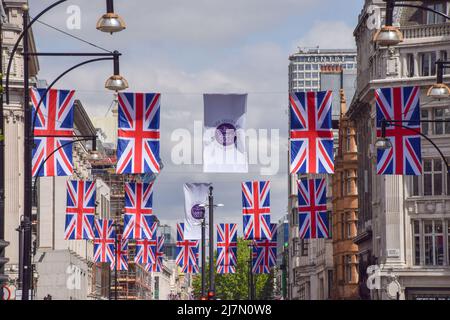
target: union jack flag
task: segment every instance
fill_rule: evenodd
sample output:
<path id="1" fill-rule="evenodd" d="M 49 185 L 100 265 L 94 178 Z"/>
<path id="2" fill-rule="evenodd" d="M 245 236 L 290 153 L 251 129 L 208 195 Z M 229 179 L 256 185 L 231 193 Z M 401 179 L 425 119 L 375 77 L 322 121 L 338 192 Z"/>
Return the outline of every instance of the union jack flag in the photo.
<path id="1" fill-rule="evenodd" d="M 217 249 L 218 253 L 217 264 L 217 272 L 220 274 L 236 273 L 237 257 L 237 224 L 224 224 L 222 223 L 217 225 Z"/>
<path id="2" fill-rule="evenodd" d="M 155 219 L 152 213 L 153 183 L 125 183 L 125 196 L 124 219 L 124 239 L 152 239 L 155 230 L 152 226 Z"/>
<path id="3" fill-rule="evenodd" d="M 96 236 L 94 240 L 94 261 L 100 263 L 114 263 L 115 239 L 114 220 L 102 219 L 96 219 L 95 224 Z"/>
<path id="4" fill-rule="evenodd" d="M 33 119 L 36 119 L 34 130 L 34 141 L 35 145 L 32 156 L 32 172 L 33 176 L 69 176 L 73 174 L 72 151 L 72 144 L 70 144 L 73 138 L 73 111 L 74 95 L 75 91 L 50 89 L 44 97 L 45 89 L 39 89 L 31 88 L 30 95 L 33 108 Z M 37 107 L 42 97 L 43 99 L 38 111 Z M 63 147 L 55 152 L 53 152 L 60 147 Z"/>
<path id="5" fill-rule="evenodd" d="M 419 87 L 396 87 L 394 88 L 382 88 L 375 91 L 377 117 L 377 137 L 382 137 L 382 131 L 381 129 L 383 120 L 392 120 L 392 123 L 387 123 L 385 137 L 390 140 L 393 147 L 385 150 L 377 149 L 377 174 L 391 175 L 395 174 L 402 175 L 421 175 L 422 171 L 421 146 L 420 105 L 419 98 L 420 92 Z"/>
<path id="6" fill-rule="evenodd" d="M 117 158 L 117 174 L 141 174 L 151 172 L 156 173 L 160 173 L 160 158 L 159 154 L 160 144 L 160 133 L 159 129 L 160 125 L 160 93 L 147 94 L 141 93 L 119 93 L 119 114 Z"/>
<path id="7" fill-rule="evenodd" d="M 298 203 L 299 225 L 299 234 L 301 239 L 306 239 L 329 238 L 329 226 L 326 201 L 326 178 L 320 179 L 300 179 L 298 182 Z"/>
<path id="8" fill-rule="evenodd" d="M 334 173 L 333 139 L 331 114 L 332 106 L 332 91 L 325 91 L 323 92 L 297 92 L 289 94 L 290 106 L 290 140 L 291 174 L 305 174 Z"/>
<path id="9" fill-rule="evenodd" d="M 122 234 L 118 234 L 117 237 L 117 247 L 115 251 L 115 257 L 114 261 L 110 266 L 113 271 L 116 267 L 118 272 L 119 271 L 128 270 L 128 241 L 127 239 L 123 239 Z M 119 263 L 116 262 L 119 261 Z"/>
<path id="10" fill-rule="evenodd" d="M 249 240 L 253 240 L 270 239 L 270 181 L 252 181 L 242 183 L 242 193 L 243 215 L 243 223 L 244 239 Z"/>
<path id="11" fill-rule="evenodd" d="M 157 245 L 157 240 L 156 231 L 152 239 L 144 239 L 136 240 L 136 249 L 135 262 L 145 266 L 149 264 L 154 264 L 156 261 L 155 253 L 156 249 L 154 247 L 158 246 Z M 154 223 L 155 225 L 158 223 Z"/>
<path id="12" fill-rule="evenodd" d="M 252 264 L 252 273 L 259 274 L 270 273 L 270 269 L 276 265 L 277 247 L 277 230 L 276 232 L 277 224 L 271 224 L 271 235 L 270 239 L 258 240 L 253 240 L 252 251 L 252 257 L 253 255 Z"/>
<path id="13" fill-rule="evenodd" d="M 198 260 L 199 250 L 199 240 L 184 240 L 184 223 L 177 223 L 177 257 L 176 261 L 178 266 L 181 268 L 183 273 L 190 273 L 194 274 L 199 272 Z"/>
<path id="14" fill-rule="evenodd" d="M 162 271 L 163 263 L 164 252 L 163 252 L 165 237 L 164 239 L 164 235 L 157 237 L 157 245 L 151 248 L 155 250 L 154 255 L 156 263 L 150 263 L 146 265 L 145 269 L 149 272 L 160 272 Z"/>
<path id="15" fill-rule="evenodd" d="M 95 181 L 83 181 L 69 180 L 66 185 L 67 189 L 66 215 L 65 224 L 65 239 L 70 240 L 95 239 L 95 234 L 94 224 L 95 216 L 96 186 Z"/>

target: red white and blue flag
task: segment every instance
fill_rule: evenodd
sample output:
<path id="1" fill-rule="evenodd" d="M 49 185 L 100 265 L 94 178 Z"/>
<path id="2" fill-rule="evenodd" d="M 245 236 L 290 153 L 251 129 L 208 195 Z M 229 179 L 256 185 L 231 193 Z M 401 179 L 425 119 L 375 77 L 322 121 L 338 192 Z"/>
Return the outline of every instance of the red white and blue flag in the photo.
<path id="1" fill-rule="evenodd" d="M 114 262 L 109 266 L 111 266 L 111 270 L 113 270 L 117 267 L 117 271 L 123 271 L 128 270 L 128 241 L 127 239 L 123 239 L 122 234 L 118 234 L 117 237 L 117 247 L 115 251 L 115 258 Z M 119 263 L 116 262 L 118 261 Z"/>
<path id="2" fill-rule="evenodd" d="M 270 181 L 252 181 L 242 183 L 242 195 L 243 217 L 243 222 L 244 240 L 251 240 L 270 239 Z"/>
<path id="3" fill-rule="evenodd" d="M 222 274 L 236 273 L 237 257 L 237 224 L 224 224 L 222 223 L 217 225 L 217 273 Z"/>
<path id="4" fill-rule="evenodd" d="M 289 95 L 290 105 L 290 170 L 291 174 L 309 174 L 334 173 L 333 137 L 332 128 L 332 91 L 324 91 L 322 92 L 294 92 Z"/>
<path id="5" fill-rule="evenodd" d="M 325 177 L 320 179 L 300 179 L 298 182 L 298 203 L 299 225 L 299 237 L 303 239 L 330 238 L 329 227 L 329 223 L 327 210 L 326 189 L 326 181 Z"/>
<path id="6" fill-rule="evenodd" d="M 140 264 L 144 266 L 144 267 L 149 264 L 153 264 L 156 263 L 155 250 L 156 252 L 155 248 L 157 245 L 157 236 L 155 231 L 153 239 L 144 239 L 136 240 L 136 249 L 135 262 Z M 154 223 L 155 225 L 158 223 Z"/>
<path id="7" fill-rule="evenodd" d="M 67 189 L 66 215 L 65 224 L 65 240 L 71 240 L 94 239 L 95 237 L 94 225 L 95 215 L 96 185 L 94 181 L 70 180 L 66 183 Z"/>
<path id="8" fill-rule="evenodd" d="M 30 95 L 33 108 L 33 115 L 32 120 L 36 119 L 34 130 L 34 141 L 35 145 L 32 156 L 32 172 L 33 176 L 69 176 L 73 174 L 72 146 L 71 142 L 74 134 L 73 129 L 73 109 L 75 91 L 50 89 L 44 97 L 46 89 L 41 89 L 31 88 Z M 42 98 L 42 102 L 37 111 L 37 107 Z M 59 147 L 60 149 L 55 152 Z"/>
<path id="9" fill-rule="evenodd" d="M 377 119 L 377 137 L 382 137 L 382 122 L 386 120 L 393 122 L 387 122 L 385 137 L 390 140 L 392 147 L 384 150 L 377 149 L 377 173 L 385 175 L 422 175 L 421 145 L 420 106 L 420 91 L 419 87 L 396 87 L 377 89 L 375 92 Z"/>
<path id="10" fill-rule="evenodd" d="M 94 261 L 97 263 L 114 263 L 115 259 L 114 256 L 115 248 L 115 237 L 114 220 L 104 219 L 95 219 L 95 226 L 96 236 L 94 240 Z"/>
<path id="11" fill-rule="evenodd" d="M 152 227 L 155 220 L 153 214 L 152 204 L 153 192 L 153 183 L 135 183 L 125 183 L 125 196 L 124 219 L 124 239 L 152 239 L 154 230 Z"/>
<path id="12" fill-rule="evenodd" d="M 129 174 L 160 173 L 160 93 L 119 93 L 119 102 L 118 125 L 117 174 Z"/>
<path id="13" fill-rule="evenodd" d="M 194 274 L 199 272 L 198 260 L 199 250 L 199 240 L 190 240 L 184 239 L 184 223 L 177 223 L 177 240 L 176 244 L 177 248 L 177 256 L 176 261 L 177 265 L 181 268 L 183 273 L 190 273 Z"/>
<path id="14" fill-rule="evenodd" d="M 276 265 L 277 247 L 277 224 L 271 224 L 271 238 L 262 240 L 254 240 L 252 247 L 252 257 L 253 255 L 252 264 L 252 272 L 256 274 L 265 274 L 270 273 L 271 268 Z"/>
<path id="15" fill-rule="evenodd" d="M 154 252 L 153 254 L 155 258 L 155 263 L 150 263 L 146 265 L 145 270 L 149 272 L 161 272 L 163 267 L 164 248 L 164 244 L 165 240 L 164 235 L 160 235 L 162 236 L 157 236 L 157 244 L 151 248 Z"/>

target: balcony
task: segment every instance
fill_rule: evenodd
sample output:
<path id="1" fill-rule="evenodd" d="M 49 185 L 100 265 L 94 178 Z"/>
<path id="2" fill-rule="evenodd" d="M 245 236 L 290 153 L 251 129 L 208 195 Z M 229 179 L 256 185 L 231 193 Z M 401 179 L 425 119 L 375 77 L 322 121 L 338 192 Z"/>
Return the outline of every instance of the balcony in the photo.
<path id="1" fill-rule="evenodd" d="M 443 24 L 435 24 L 425 25 L 403 26 L 399 28 L 402 32 L 405 40 L 412 39 L 412 41 L 416 41 L 417 39 L 424 38 L 438 38 L 447 37 L 450 41 L 450 24 L 447 23 Z"/>

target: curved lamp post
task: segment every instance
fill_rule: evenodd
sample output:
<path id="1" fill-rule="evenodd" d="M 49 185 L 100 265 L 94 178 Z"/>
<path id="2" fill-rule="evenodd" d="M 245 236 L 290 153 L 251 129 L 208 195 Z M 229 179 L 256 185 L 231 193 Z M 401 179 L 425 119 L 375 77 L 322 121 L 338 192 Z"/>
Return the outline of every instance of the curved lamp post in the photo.
<path id="1" fill-rule="evenodd" d="M 419 130 L 403 125 L 403 123 L 407 123 L 411 121 L 401 120 L 383 120 L 381 123 L 381 137 L 376 140 L 375 145 L 378 149 L 383 149 L 383 150 L 392 148 L 392 144 L 386 136 L 386 127 L 390 126 L 402 128 L 409 130 L 423 137 L 437 150 L 445 164 L 447 169 L 447 173 L 450 173 L 450 165 L 442 151 L 434 142 L 434 141 L 424 134 Z M 424 122 L 422 123 L 450 123 L 450 121 L 442 120 L 422 120 L 418 123 Z"/>
<path id="2" fill-rule="evenodd" d="M 29 39 L 28 34 L 30 29 L 35 22 L 46 13 L 55 7 L 67 1 L 68 0 L 60 0 L 55 2 L 40 12 L 29 22 L 29 8 L 27 4 L 22 7 L 23 11 L 22 17 L 23 21 L 23 28 L 10 54 L 8 64 L 5 84 L 6 96 L 6 104 L 10 103 L 10 90 L 9 82 L 11 69 L 14 56 L 21 42 L 23 46 L 24 72 L 23 94 L 24 96 L 23 104 L 24 108 L 24 196 L 23 221 L 24 225 L 23 246 L 23 250 L 20 269 L 22 290 L 22 300 L 29 300 L 29 293 L 32 278 L 31 253 L 32 231 L 31 231 L 33 191 L 32 184 L 32 169 L 33 129 L 35 120 L 32 117 L 32 111 L 30 107 L 29 84 L 29 56 L 100 56 L 104 57 L 109 56 L 114 60 L 114 77 L 116 81 L 112 84 L 106 83 L 108 89 L 115 90 L 122 90 L 128 87 L 128 83 L 118 72 L 118 52 L 97 54 L 49 53 L 35 53 L 29 52 Z M 114 14 L 113 7 L 113 0 L 106 0 L 107 12 L 99 21 L 97 25 L 99 31 L 112 33 L 122 31 L 125 27 L 123 21 L 118 15 Z M 60 76 L 56 81 L 70 71 L 80 66 L 94 61 L 82 63 L 72 68 Z M 0 112 L 3 112 L 3 105 L 0 105 Z M 4 213 L 4 205 L 0 210 Z"/>

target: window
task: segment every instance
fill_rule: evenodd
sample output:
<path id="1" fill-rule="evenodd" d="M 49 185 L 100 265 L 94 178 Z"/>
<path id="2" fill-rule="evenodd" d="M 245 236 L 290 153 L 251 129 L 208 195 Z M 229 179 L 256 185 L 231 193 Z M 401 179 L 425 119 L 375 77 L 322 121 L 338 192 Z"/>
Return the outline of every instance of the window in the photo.
<path id="1" fill-rule="evenodd" d="M 353 224 L 351 217 L 351 213 L 349 212 L 350 213 L 346 213 L 346 237 L 347 239 L 351 239 L 352 237 L 352 222 Z"/>
<path id="2" fill-rule="evenodd" d="M 423 122 L 421 123 L 422 129 L 422 134 L 423 132 L 426 136 L 428 134 L 429 130 L 429 123 L 425 122 Z M 429 111 L 426 109 L 422 109 L 421 112 L 421 120 L 427 120 L 429 119 L 428 115 Z"/>
<path id="3" fill-rule="evenodd" d="M 419 176 L 412 176 L 412 184 L 410 192 L 410 196 L 419 196 Z"/>
<path id="4" fill-rule="evenodd" d="M 445 18 L 430 11 L 426 11 L 426 24 L 438 24 L 443 23 L 445 22 Z M 429 4 L 428 7 L 429 8 L 442 13 L 446 13 L 446 4 L 444 3 L 438 3 L 434 4 Z"/>
<path id="5" fill-rule="evenodd" d="M 345 177 L 346 191 L 346 195 L 351 195 L 352 193 L 352 179 L 351 174 L 349 170 L 346 170 L 345 173 Z"/>
<path id="6" fill-rule="evenodd" d="M 304 65 L 303 64 L 299 64 L 298 66 L 297 64 L 297 70 L 302 71 L 304 70 Z"/>
<path id="7" fill-rule="evenodd" d="M 304 79 L 305 78 L 305 74 L 302 72 L 300 73 L 298 73 L 297 78 L 298 79 Z"/>
<path id="8" fill-rule="evenodd" d="M 345 279 L 347 283 L 353 282 L 352 281 L 352 256 L 350 255 L 346 255 L 345 258 Z"/>
<path id="9" fill-rule="evenodd" d="M 346 147 L 345 147 L 347 152 L 350 152 L 351 148 L 351 129 L 349 128 L 347 128 L 346 133 Z"/>
<path id="10" fill-rule="evenodd" d="M 413 224 L 413 236 L 414 256 L 414 265 L 419 265 L 421 264 L 420 257 L 420 222 L 418 221 L 414 221 Z"/>
<path id="11" fill-rule="evenodd" d="M 319 70 L 319 65 L 317 64 L 313 64 L 312 66 L 312 70 Z"/>
<path id="12" fill-rule="evenodd" d="M 450 110 L 447 108 L 437 108 L 433 110 L 434 120 L 442 121 L 450 121 Z M 438 135 L 446 134 L 450 134 L 450 123 L 448 122 L 447 123 L 441 122 L 436 122 L 438 123 L 434 123 L 434 127 L 433 134 Z"/>
<path id="13" fill-rule="evenodd" d="M 435 66 L 436 58 L 436 52 L 427 52 L 425 53 L 421 53 L 420 55 L 421 59 L 420 59 L 422 66 L 421 71 L 421 75 L 424 76 L 431 76 L 436 74 L 436 64 Z"/>
<path id="14" fill-rule="evenodd" d="M 441 159 L 435 159 L 431 160 L 427 159 L 423 161 L 423 168 L 424 172 L 423 177 L 423 193 L 425 196 L 430 195 L 442 195 L 443 191 L 443 174 L 442 167 L 443 167 Z"/>
<path id="15" fill-rule="evenodd" d="M 309 70 L 308 71 L 312 69 L 312 68 L 311 64 L 305 64 L 305 70 Z"/>
<path id="16" fill-rule="evenodd" d="M 345 235 L 345 216 L 343 212 L 340 216 L 340 223 L 341 235 L 341 239 L 345 239 L 346 238 Z"/>
<path id="17" fill-rule="evenodd" d="M 415 68 L 414 55 L 412 54 L 407 54 L 407 76 L 410 77 L 414 77 Z"/>
<path id="18" fill-rule="evenodd" d="M 412 225 L 413 229 L 414 261 L 413 259 L 415 265 L 441 266 L 447 264 L 448 266 L 448 262 L 445 261 L 445 251 L 449 252 L 450 240 L 450 220 L 427 220 L 414 220 Z M 444 230 L 447 230 L 447 241 L 444 241 Z"/>
<path id="19" fill-rule="evenodd" d="M 301 256 L 308 256 L 308 246 L 309 244 L 307 240 L 302 239 L 301 242 Z"/>

